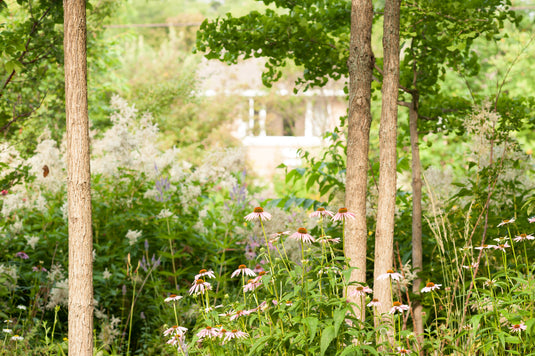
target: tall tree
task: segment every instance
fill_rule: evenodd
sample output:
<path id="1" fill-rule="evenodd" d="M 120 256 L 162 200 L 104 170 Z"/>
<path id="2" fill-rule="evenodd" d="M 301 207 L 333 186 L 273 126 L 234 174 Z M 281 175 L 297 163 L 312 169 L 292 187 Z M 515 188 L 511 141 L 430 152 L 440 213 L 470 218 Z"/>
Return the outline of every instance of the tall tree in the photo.
<path id="1" fill-rule="evenodd" d="M 355 220 L 348 220 L 346 225 L 344 251 L 345 255 L 349 260 L 349 265 L 356 268 L 351 273 L 351 281 L 366 283 L 366 263 L 367 241 L 366 205 L 369 137 L 372 118 L 371 111 L 371 88 L 373 69 L 375 61 L 371 46 L 371 38 L 373 18 L 373 5 L 371 0 L 352 0 L 350 53 L 348 61 L 348 68 L 350 81 L 349 96 L 347 150 L 347 161 L 345 206 L 356 215 Z M 364 319 L 365 308 L 360 297 L 351 297 L 352 285 L 349 290 L 349 298 L 357 307 L 356 314 Z"/>
<path id="2" fill-rule="evenodd" d="M 64 0 L 64 47 L 65 69 L 65 92 L 67 140 L 67 158 L 68 176 L 67 180 L 69 249 L 69 304 L 68 327 L 69 351 L 70 355 L 88 356 L 93 355 L 93 292 L 92 269 L 92 233 L 90 157 L 87 86 L 86 25 L 86 5 L 85 0 Z"/>
<path id="3" fill-rule="evenodd" d="M 383 44 L 384 60 L 382 95 L 382 105 L 379 137 L 380 145 L 380 163 L 379 190 L 375 248 L 374 279 L 374 297 L 379 300 L 380 304 L 377 310 L 379 314 L 386 314 L 391 307 L 391 300 L 390 281 L 386 279 L 378 280 L 377 277 L 387 272 L 393 265 L 393 253 L 394 219 L 396 201 L 397 149 L 397 132 L 399 69 L 399 38 L 400 0 L 387 0 L 385 4 L 384 15 Z"/>

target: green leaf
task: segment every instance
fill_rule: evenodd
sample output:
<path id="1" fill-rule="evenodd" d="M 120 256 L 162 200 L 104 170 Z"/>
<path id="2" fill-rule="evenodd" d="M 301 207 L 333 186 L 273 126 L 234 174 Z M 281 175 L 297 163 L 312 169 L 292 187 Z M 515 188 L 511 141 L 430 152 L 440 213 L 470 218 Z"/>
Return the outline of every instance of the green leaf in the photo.
<path id="1" fill-rule="evenodd" d="M 343 322 L 347 313 L 346 307 L 341 309 L 335 310 L 334 313 L 333 318 L 334 316 L 334 327 L 335 335 L 338 335 L 338 332 L 342 322 Z"/>
<path id="2" fill-rule="evenodd" d="M 264 348 L 263 347 L 271 337 L 271 335 L 267 335 L 258 339 L 254 345 L 252 347 L 248 355 L 250 356 L 253 355 L 260 354 L 256 351 L 260 351 Z"/>
<path id="3" fill-rule="evenodd" d="M 335 330 L 333 326 L 331 325 L 324 330 L 322 334 L 320 344 L 321 350 L 320 355 L 323 356 L 332 341 L 336 336 Z"/>
<path id="4" fill-rule="evenodd" d="M 312 342 L 316 334 L 319 321 L 317 318 L 312 317 L 308 317 L 302 320 L 307 326 L 309 331 L 310 337 L 309 342 Z"/>

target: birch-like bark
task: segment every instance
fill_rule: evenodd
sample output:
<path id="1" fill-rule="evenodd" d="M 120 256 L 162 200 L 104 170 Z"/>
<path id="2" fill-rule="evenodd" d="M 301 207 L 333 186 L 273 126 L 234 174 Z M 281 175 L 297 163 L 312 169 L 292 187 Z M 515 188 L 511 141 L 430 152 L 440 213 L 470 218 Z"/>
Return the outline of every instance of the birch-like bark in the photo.
<path id="1" fill-rule="evenodd" d="M 348 210 L 356 215 L 356 220 L 346 220 L 344 252 L 350 266 L 358 268 L 351 272 L 350 281 L 366 283 L 366 261 L 367 239 L 366 206 L 368 155 L 370 127 L 372 118 L 371 113 L 371 86 L 373 70 L 375 60 L 371 47 L 371 34 L 373 18 L 373 6 L 371 0 L 352 0 L 351 23 L 350 56 L 348 62 L 349 76 L 350 80 L 349 93 L 346 186 L 345 204 Z M 365 306 L 360 298 L 348 297 L 350 301 L 356 303 L 355 314 L 364 319 Z M 349 295 L 354 287 L 349 287 Z"/>
<path id="2" fill-rule="evenodd" d="M 87 84 L 86 31 L 86 8 L 84 0 L 64 0 L 64 45 L 65 79 L 65 97 L 67 126 L 67 165 L 68 173 L 67 184 L 68 206 L 69 260 L 69 269 L 68 351 L 69 355 L 84 356 L 93 356 L 93 294 L 92 271 L 92 225 L 90 179 L 90 157 L 88 119 Z"/>

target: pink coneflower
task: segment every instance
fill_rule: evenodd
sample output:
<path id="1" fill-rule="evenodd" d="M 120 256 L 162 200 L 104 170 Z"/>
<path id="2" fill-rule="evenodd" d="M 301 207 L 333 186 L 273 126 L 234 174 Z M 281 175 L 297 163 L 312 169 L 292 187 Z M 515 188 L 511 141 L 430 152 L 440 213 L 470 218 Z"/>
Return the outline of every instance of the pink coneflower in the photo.
<path id="1" fill-rule="evenodd" d="M 190 295 L 195 294 L 204 294 L 205 290 L 211 290 L 211 284 L 207 282 L 206 282 L 202 279 L 197 279 L 194 283 L 192 287 L 190 288 L 189 293 Z"/>
<path id="2" fill-rule="evenodd" d="M 477 262 L 473 262 L 472 264 L 465 266 L 466 265 L 461 266 L 466 269 L 474 269 L 478 267 L 479 265 L 479 263 Z"/>
<path id="3" fill-rule="evenodd" d="M 507 242 L 503 244 L 500 244 L 493 247 L 496 249 L 498 249 L 504 252 L 505 252 L 505 248 L 509 248 L 510 247 Z"/>
<path id="4" fill-rule="evenodd" d="M 366 286 L 361 286 L 359 285 L 349 293 L 349 296 L 354 297 L 359 297 L 366 296 L 367 292 L 368 294 L 373 292 L 372 289 Z"/>
<path id="5" fill-rule="evenodd" d="M 397 301 L 395 302 L 394 302 L 392 307 L 389 313 L 392 314 L 399 312 L 404 313 L 402 312 L 408 310 L 411 308 L 407 305 L 405 305 Z"/>
<path id="6" fill-rule="evenodd" d="M 481 250 L 486 249 L 497 248 L 495 247 L 497 246 L 493 245 L 484 244 L 478 247 L 475 247 L 475 249 Z"/>
<path id="7" fill-rule="evenodd" d="M 285 305 L 289 307 L 293 305 L 293 302 L 289 300 L 285 302 Z"/>
<path id="8" fill-rule="evenodd" d="M 381 304 L 378 299 L 375 298 L 366 305 L 369 307 L 377 307 Z"/>
<path id="9" fill-rule="evenodd" d="M 218 330 L 217 337 L 220 338 L 225 338 L 226 335 L 228 331 L 226 329 L 222 328 Z"/>
<path id="10" fill-rule="evenodd" d="M 29 259 L 29 257 L 24 251 L 20 251 L 15 254 L 15 257 L 18 257 L 22 259 Z"/>
<path id="11" fill-rule="evenodd" d="M 535 216 L 528 218 L 528 222 L 531 223 L 535 223 Z"/>
<path id="12" fill-rule="evenodd" d="M 396 280 L 401 280 L 403 277 L 403 275 L 399 273 L 392 271 L 394 270 L 388 269 L 386 273 L 382 274 L 376 278 L 378 279 L 376 280 L 381 280 L 391 278 L 389 279 Z"/>
<path id="13" fill-rule="evenodd" d="M 214 328 L 210 326 L 208 326 L 203 329 L 199 331 L 196 335 L 199 339 L 200 340 L 204 339 L 205 338 L 214 338 L 218 336 L 219 329 L 218 328 Z"/>
<path id="14" fill-rule="evenodd" d="M 8 191 L 6 190 L 2 190 L 1 193 L 2 196 L 4 196 L 8 194 Z"/>
<path id="15" fill-rule="evenodd" d="M 315 211 L 311 213 L 310 212 L 310 217 L 331 217 L 331 219 L 334 215 L 334 213 L 321 207 Z"/>
<path id="16" fill-rule="evenodd" d="M 403 348 L 404 347 L 397 347 L 397 351 L 399 355 L 409 355 L 411 352 L 411 350 Z"/>
<path id="17" fill-rule="evenodd" d="M 338 210 L 338 213 L 335 214 L 332 219 L 334 221 L 340 221 L 348 219 L 355 219 L 355 215 L 352 213 L 348 212 L 348 209 L 344 207 Z"/>
<path id="18" fill-rule="evenodd" d="M 507 241 L 507 237 L 502 237 L 493 239 L 495 241 L 499 243 L 500 244 L 505 243 Z"/>
<path id="19" fill-rule="evenodd" d="M 252 291 L 258 288 L 262 285 L 262 283 L 258 281 L 255 281 L 257 277 L 254 279 L 250 279 L 247 284 L 246 283 L 243 287 L 243 291 L 245 292 Z"/>
<path id="20" fill-rule="evenodd" d="M 39 265 L 32 267 L 32 270 L 35 272 L 46 272 L 47 270 L 47 269 Z"/>
<path id="21" fill-rule="evenodd" d="M 514 218 L 502 220 L 497 226 L 498 227 L 508 224 L 515 222 L 515 218 L 513 217 Z"/>
<path id="22" fill-rule="evenodd" d="M 256 274 L 257 272 L 257 274 L 265 271 L 263 267 L 259 264 L 257 264 L 253 270 Z"/>
<path id="23" fill-rule="evenodd" d="M 236 311 L 230 318 L 230 321 L 232 321 L 242 316 L 246 316 L 250 314 L 250 311 L 246 310 L 238 310 L 240 311 Z"/>
<path id="24" fill-rule="evenodd" d="M 290 231 L 283 231 L 281 232 L 277 232 L 270 235 L 270 237 L 269 242 L 273 244 L 273 243 L 277 242 L 280 238 L 280 237 L 285 235 L 289 235 Z"/>
<path id="25" fill-rule="evenodd" d="M 163 335 L 166 336 L 171 334 L 177 336 L 182 337 L 186 333 L 188 329 L 187 328 L 175 325 L 175 326 L 172 327 L 164 331 Z"/>
<path id="26" fill-rule="evenodd" d="M 229 331 L 227 332 L 224 338 L 223 342 L 225 342 L 235 339 L 245 338 L 249 335 L 246 333 L 235 329 L 231 331 Z"/>
<path id="27" fill-rule="evenodd" d="M 194 279 L 196 280 L 202 278 L 202 277 L 215 278 L 215 275 L 213 271 L 211 270 L 202 269 L 198 272 L 200 273 L 196 275 Z"/>
<path id="28" fill-rule="evenodd" d="M 256 276 L 256 273 L 252 270 L 248 268 L 247 267 L 246 265 L 242 264 L 240 265 L 239 265 L 237 270 L 236 270 L 231 274 L 231 278 L 238 277 L 236 276 L 242 275 L 254 277 Z"/>
<path id="29" fill-rule="evenodd" d="M 269 307 L 266 301 L 264 301 L 261 303 L 255 308 L 249 311 L 252 311 L 250 312 L 264 311 Z"/>
<path id="30" fill-rule="evenodd" d="M 318 238 L 316 241 L 321 243 L 324 244 L 329 244 L 331 243 L 336 244 L 341 242 L 341 239 L 339 238 L 331 238 L 331 236 L 324 235 L 319 237 Z"/>
<path id="31" fill-rule="evenodd" d="M 177 301 L 183 298 L 184 297 L 174 294 L 170 294 L 168 298 L 164 299 L 164 303 L 165 302 L 169 303 L 167 302 Z"/>
<path id="32" fill-rule="evenodd" d="M 527 329 L 527 326 L 522 322 L 519 324 L 513 324 L 510 326 L 510 330 L 513 332 L 518 332 L 518 333 Z"/>
<path id="33" fill-rule="evenodd" d="M 443 285 L 439 284 L 435 284 L 432 282 L 428 282 L 425 287 L 421 290 L 422 293 L 431 292 L 431 291 L 441 289 L 439 288 Z"/>
<path id="34" fill-rule="evenodd" d="M 304 243 L 308 243 L 309 244 L 315 242 L 315 240 L 308 232 L 306 228 L 301 227 L 294 233 L 290 236 L 288 237 L 291 239 L 298 240 Z"/>
<path id="35" fill-rule="evenodd" d="M 524 233 L 523 234 L 517 235 L 514 240 L 515 242 L 519 242 L 527 240 L 534 240 L 535 238 L 533 235 L 529 234 L 529 235 Z"/>
<path id="36" fill-rule="evenodd" d="M 265 210 L 261 207 L 255 207 L 252 213 L 248 214 L 244 219 L 247 221 L 259 220 L 264 221 L 269 220 L 272 218 L 271 214 L 263 211 Z"/>

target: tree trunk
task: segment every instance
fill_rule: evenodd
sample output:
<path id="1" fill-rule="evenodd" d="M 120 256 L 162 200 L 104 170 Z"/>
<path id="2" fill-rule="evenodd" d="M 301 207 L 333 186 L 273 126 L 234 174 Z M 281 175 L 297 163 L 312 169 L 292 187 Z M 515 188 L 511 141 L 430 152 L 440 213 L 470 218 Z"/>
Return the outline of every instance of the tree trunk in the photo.
<path id="1" fill-rule="evenodd" d="M 367 239 L 366 206 L 369 137 L 371 121 L 371 86 L 373 70 L 375 60 L 371 47 L 371 33 L 373 18 L 373 6 L 371 0 L 352 0 L 350 54 L 348 65 L 350 82 L 349 95 L 347 152 L 346 187 L 345 203 L 348 210 L 356 215 L 356 220 L 346 220 L 344 252 L 350 266 L 358 268 L 352 271 L 350 281 L 366 283 L 366 261 Z M 361 298 L 349 297 L 351 301 L 357 304 L 355 313 L 364 319 L 365 306 Z M 348 295 L 352 291 L 354 287 L 350 287 Z"/>
<path id="2" fill-rule="evenodd" d="M 69 257 L 69 300 L 68 323 L 68 355 L 85 356 L 93 356 L 92 332 L 93 328 L 93 295 L 92 272 L 92 228 L 91 205 L 90 176 L 90 160 L 87 93 L 86 32 L 86 25 L 85 0 L 64 0 L 64 47 L 65 69 L 65 95 L 67 126 L 67 142 L 68 176 L 67 181 L 68 207 Z"/>
<path id="3" fill-rule="evenodd" d="M 422 191 L 421 166 L 419 150 L 417 125 L 418 121 L 418 105 L 419 97 L 416 93 L 412 95 L 412 101 L 409 107 L 409 118 L 410 138 L 412 158 L 412 189 L 413 193 L 412 204 L 412 256 L 413 268 L 416 273 L 421 272 L 423 267 L 422 234 Z M 421 347 L 423 344 L 423 331 L 422 306 L 419 300 L 415 299 L 412 304 L 414 320 L 414 332 Z M 413 281 L 413 293 L 420 295 L 421 278 L 419 277 Z"/>
<path id="4" fill-rule="evenodd" d="M 377 280 L 377 277 L 393 267 L 393 251 L 394 219 L 396 198 L 397 130 L 397 107 L 399 79 L 399 32 L 400 0 L 387 0 L 385 4 L 384 17 L 383 43 L 384 59 L 382 95 L 382 107 L 379 137 L 380 143 L 380 165 L 379 188 L 375 252 L 374 279 L 374 297 L 378 299 L 381 304 L 377 309 L 379 315 L 383 313 L 388 313 L 392 305 L 391 300 L 390 281 L 387 279 Z"/>

